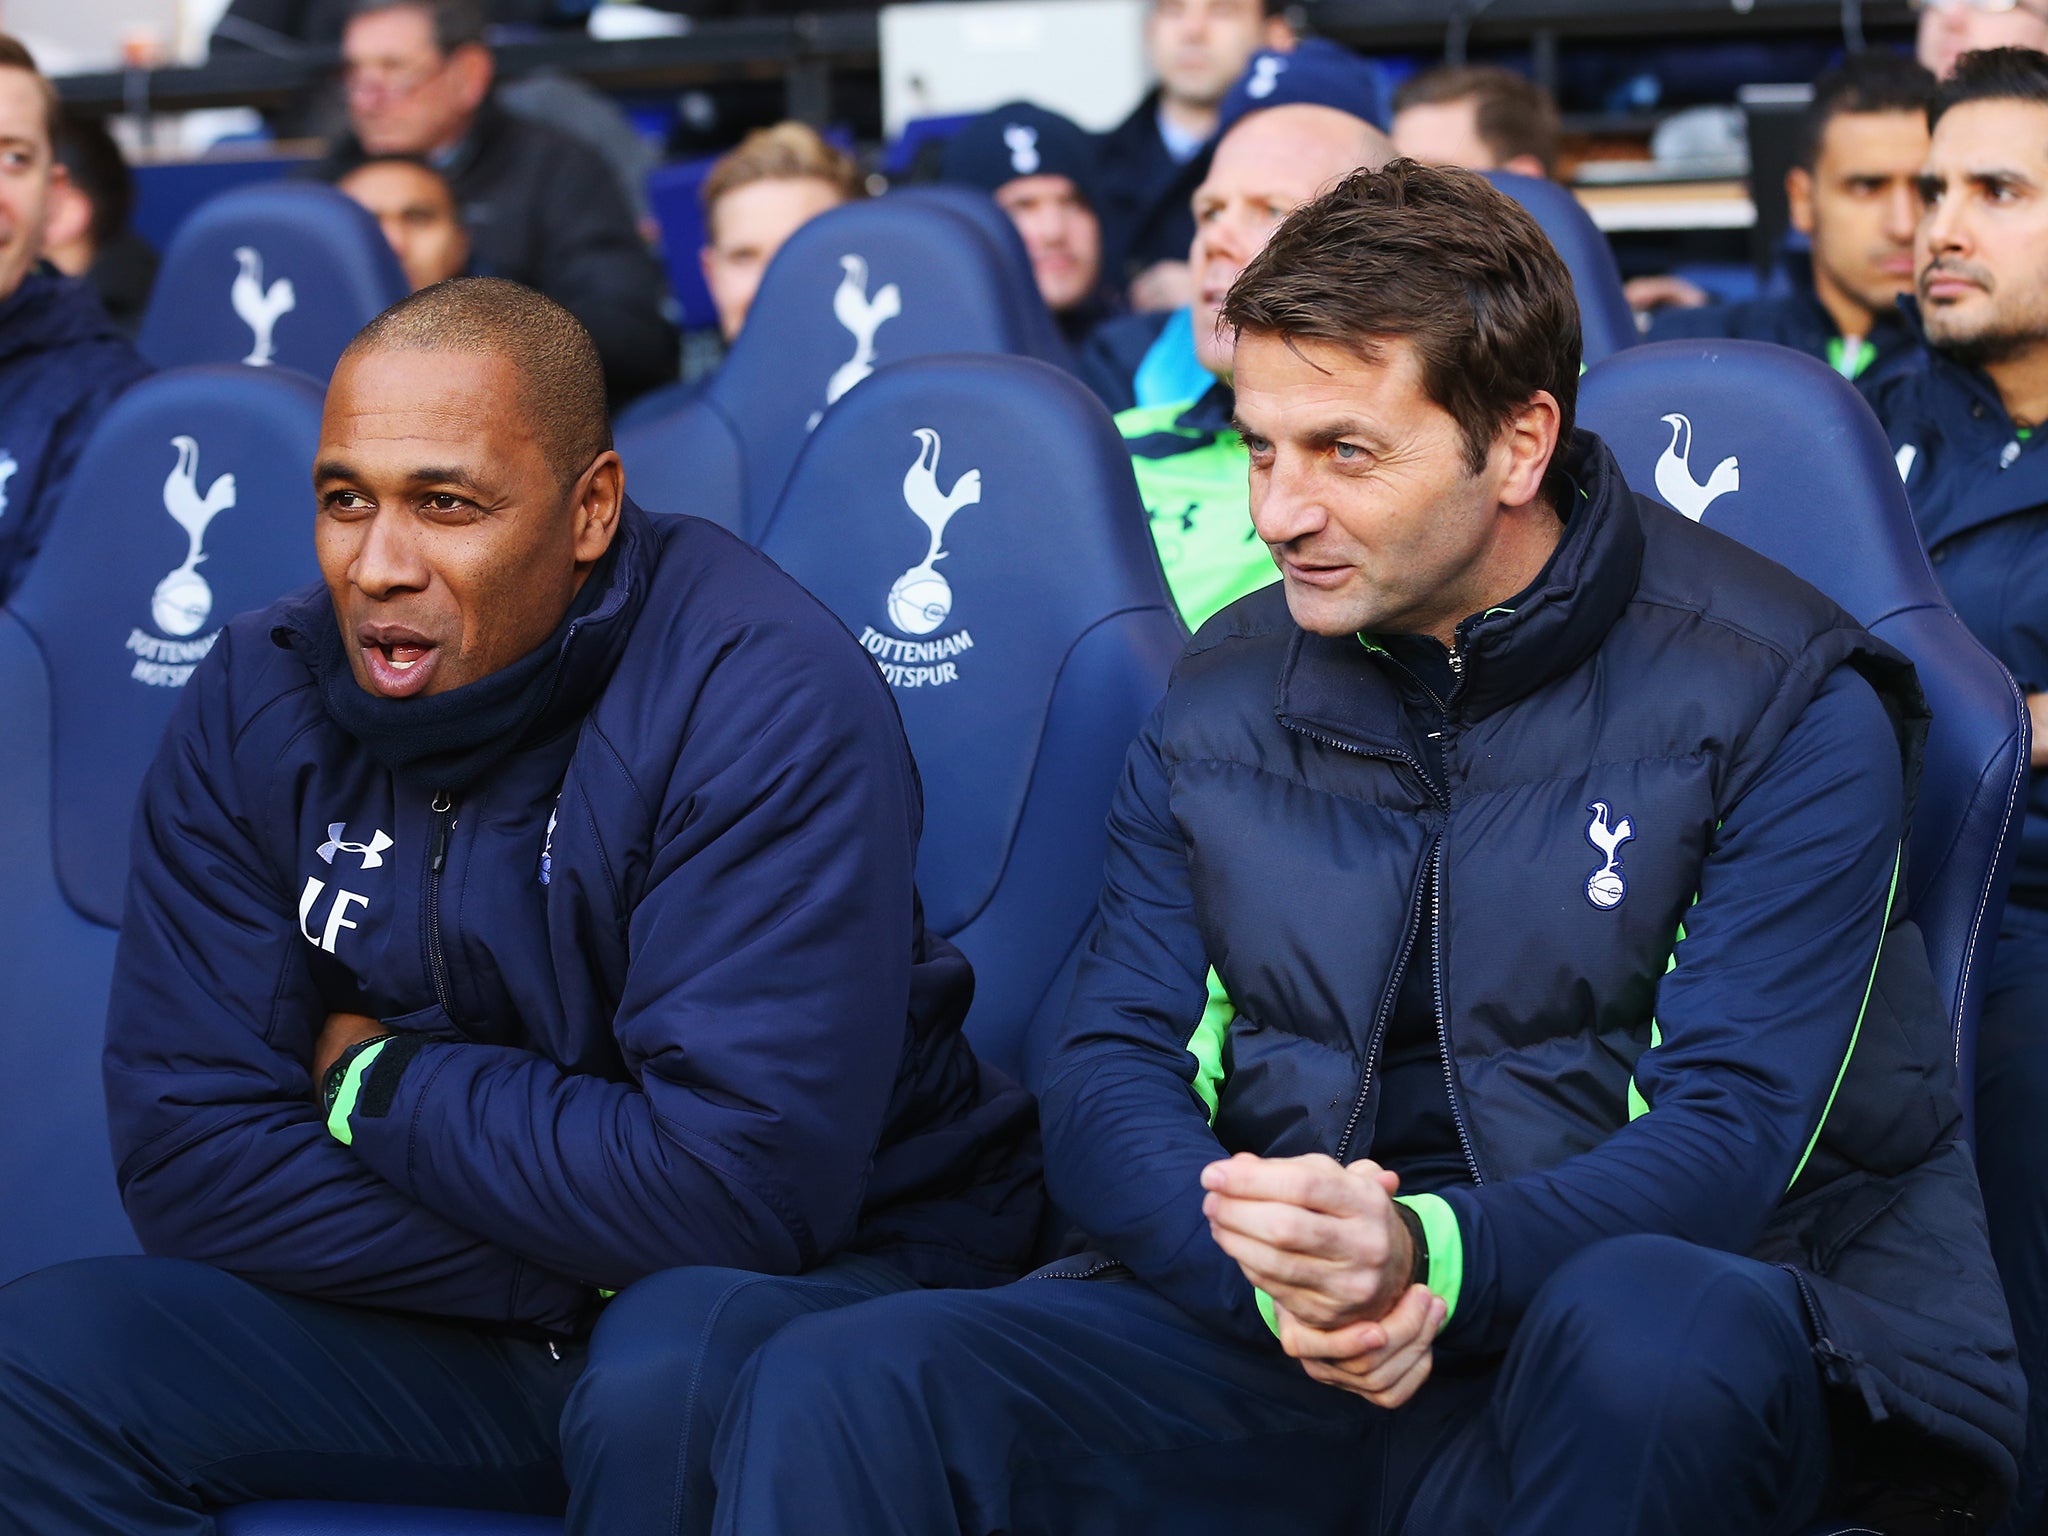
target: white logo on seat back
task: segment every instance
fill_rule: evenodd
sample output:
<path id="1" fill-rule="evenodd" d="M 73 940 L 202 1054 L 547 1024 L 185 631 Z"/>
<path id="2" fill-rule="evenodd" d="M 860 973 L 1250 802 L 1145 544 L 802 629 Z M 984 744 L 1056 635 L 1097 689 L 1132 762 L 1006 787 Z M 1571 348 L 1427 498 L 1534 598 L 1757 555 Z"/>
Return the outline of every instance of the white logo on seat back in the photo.
<path id="1" fill-rule="evenodd" d="M 1699 521 L 1710 506 L 1723 495 L 1736 491 L 1740 486 L 1739 462 L 1736 456 L 1725 457 L 1717 464 L 1704 485 L 1695 480 L 1691 468 L 1692 426 L 1687 416 L 1671 412 L 1660 419 L 1672 428 L 1672 439 L 1655 466 L 1654 482 L 1657 492 L 1668 504 L 1691 520 Z"/>
<path id="2" fill-rule="evenodd" d="M 896 283 L 886 284 L 870 298 L 867 291 L 869 275 L 866 259 L 856 254 L 844 254 L 840 259 L 843 275 L 833 297 L 833 312 L 838 321 L 856 340 L 852 357 L 832 374 L 827 386 L 825 402 L 827 408 L 873 372 L 876 354 L 875 337 L 881 326 L 901 313 L 901 295 Z M 823 411 L 811 415 L 808 425 L 814 429 Z"/>
<path id="3" fill-rule="evenodd" d="M 961 473 L 948 491 L 941 490 L 937 475 L 942 442 L 936 429 L 920 428 L 913 430 L 920 447 L 902 483 L 906 506 L 930 531 L 925 557 L 895 580 L 885 600 L 889 624 L 903 634 L 922 638 L 932 634 L 949 618 L 954 600 L 950 582 L 935 567 L 945 557 L 944 534 L 954 515 L 982 500 L 982 479 L 978 468 Z M 875 656 L 891 686 L 906 688 L 939 686 L 959 680 L 955 657 L 973 646 L 972 636 L 964 628 L 930 641 L 899 642 L 867 626 L 861 636 L 863 645 Z"/>
<path id="4" fill-rule="evenodd" d="M 380 867 L 384 864 L 383 853 L 393 847 L 393 839 L 381 829 L 374 829 L 371 841 L 367 844 L 343 841 L 347 823 L 328 824 L 328 839 L 316 849 L 317 855 L 326 863 L 332 864 L 338 852 L 350 852 L 361 858 L 360 868 L 366 870 Z"/>
<path id="5" fill-rule="evenodd" d="M 10 451 L 0 449 L 0 516 L 5 514 L 8 504 L 6 489 L 9 481 L 18 471 L 20 466 Z"/>
<path id="6" fill-rule="evenodd" d="M 1003 139 L 1010 152 L 1012 170 L 1018 177 L 1036 174 L 1043 163 L 1037 146 L 1038 132 L 1033 126 L 1020 124 L 1009 124 L 1003 128 Z"/>
<path id="7" fill-rule="evenodd" d="M 281 277 L 264 287 L 261 254 L 251 247 L 243 246 L 234 251 L 239 270 L 231 286 L 230 299 L 236 314 L 251 328 L 253 339 L 252 351 L 241 361 L 254 366 L 269 366 L 274 359 L 273 333 L 278 320 L 296 307 L 295 290 L 289 278 Z"/>
<path id="8" fill-rule="evenodd" d="M 1627 889 L 1619 858 L 1619 848 L 1634 837 L 1631 820 L 1625 817 L 1616 825 L 1610 826 L 1608 804 L 1596 801 L 1587 806 L 1593 817 L 1585 832 L 1586 841 L 1604 856 L 1604 863 L 1588 877 L 1585 887 L 1586 900 L 1599 910 L 1611 910 L 1625 900 Z"/>
<path id="9" fill-rule="evenodd" d="M 195 438 L 181 435 L 171 439 L 176 458 L 162 490 L 165 511 L 186 532 L 188 547 L 184 561 L 156 583 L 149 606 L 152 623 L 169 641 L 133 629 L 126 646 L 139 657 L 130 674 L 136 680 L 160 686 L 181 686 L 189 677 L 193 666 L 208 653 L 218 632 L 193 639 L 209 620 L 214 602 L 213 590 L 198 568 L 205 559 L 204 542 L 210 523 L 221 513 L 236 506 L 236 477 L 231 473 L 219 474 L 201 494 L 198 476 L 199 446 Z"/>
<path id="10" fill-rule="evenodd" d="M 1255 99 L 1263 99 L 1271 95 L 1276 87 L 1279 75 L 1287 68 L 1287 61 L 1283 55 L 1263 54 L 1253 60 L 1251 77 L 1246 84 L 1246 94 Z"/>

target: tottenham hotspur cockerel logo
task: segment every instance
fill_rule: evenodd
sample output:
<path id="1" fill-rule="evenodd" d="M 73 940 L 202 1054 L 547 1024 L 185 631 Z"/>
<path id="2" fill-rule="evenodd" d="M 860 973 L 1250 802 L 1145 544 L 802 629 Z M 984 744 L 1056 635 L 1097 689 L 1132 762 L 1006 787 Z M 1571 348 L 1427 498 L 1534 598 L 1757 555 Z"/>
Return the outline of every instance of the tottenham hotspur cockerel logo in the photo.
<path id="1" fill-rule="evenodd" d="M 1596 801 L 1587 806 L 1593 817 L 1585 832 L 1586 840 L 1604 856 L 1605 862 L 1588 877 L 1585 886 L 1586 899 L 1599 910 L 1612 910 L 1626 898 L 1627 888 L 1619 857 L 1620 847 L 1635 837 L 1631 820 L 1625 817 L 1616 824 L 1610 826 L 1608 804 Z"/>

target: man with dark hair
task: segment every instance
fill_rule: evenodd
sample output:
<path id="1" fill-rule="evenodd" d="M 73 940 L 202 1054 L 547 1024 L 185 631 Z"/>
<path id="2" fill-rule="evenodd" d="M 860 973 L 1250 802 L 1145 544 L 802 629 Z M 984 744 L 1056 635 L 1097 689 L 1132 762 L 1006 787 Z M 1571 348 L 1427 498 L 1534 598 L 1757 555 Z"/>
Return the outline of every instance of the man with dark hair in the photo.
<path id="1" fill-rule="evenodd" d="M 1105 273 L 1109 283 L 1126 289 L 1134 309 L 1171 312 L 1189 303 L 1194 285 L 1185 256 L 1194 231 L 1187 200 L 1205 174 L 1223 100 L 1257 49 L 1286 50 L 1294 41 L 1281 0 L 1151 0 L 1145 19 L 1145 46 L 1157 83 L 1124 122 L 1102 138 L 1100 170 Z"/>
<path id="2" fill-rule="evenodd" d="M 1505 171 L 1544 179 L 1555 175 L 1562 127 L 1557 106 L 1547 89 L 1523 76 L 1496 66 L 1446 66 L 1413 75 L 1395 91 L 1390 135 L 1398 153 L 1427 164 Z"/>
<path id="3" fill-rule="evenodd" d="M 151 293 L 159 261 L 156 250 L 129 225 L 136 196 L 132 174 L 118 145 L 100 119 L 67 115 L 59 121 L 55 146 L 57 163 L 67 172 L 63 181 L 53 183 L 45 225 L 44 256 L 61 272 L 86 279 L 115 323 L 131 336 L 139 326 Z"/>
<path id="4" fill-rule="evenodd" d="M 1104 285 L 1097 157 L 1094 141 L 1068 118 L 1022 101 L 1002 105 L 972 121 L 946 141 L 941 160 L 942 180 L 983 190 L 1013 219 L 1030 259 L 1039 294 L 1069 341 L 1080 343 L 1096 325 L 1122 306 Z"/>
<path id="5" fill-rule="evenodd" d="M 51 197 L 69 182 L 54 155 L 57 95 L 22 43 L 0 33 L 0 602 L 10 596 L 37 553 L 77 460 L 102 412 L 148 370 L 85 282 L 59 272 L 42 257 Z"/>
<path id="6" fill-rule="evenodd" d="M 465 273 L 469 264 L 470 242 L 449 183 L 430 163 L 418 156 L 388 155 L 369 158 L 338 179 L 336 187 L 375 217 L 414 291 Z"/>
<path id="7" fill-rule="evenodd" d="M 2020 1391 L 1923 948 L 1894 897 L 1925 711 L 1909 664 L 1784 569 L 1628 490 L 1603 444 L 1572 426 L 1581 344 L 1570 275 L 1528 214 L 1476 176 L 1396 160 L 1293 213 L 1225 303 L 1255 520 L 1283 578 L 1203 626 L 1131 755 L 1113 812 L 1103 907 L 1041 1093 L 1051 1193 L 1099 1249 L 995 1292 L 891 1297 L 792 1325 L 751 1360 L 720 1436 L 718 1529 L 736 1536 L 1039 1529 L 1776 1535 L 1881 1490 L 1907 1509 L 1994 1509 L 2011 1479 Z"/>
<path id="8" fill-rule="evenodd" d="M 2048 56 L 2019 48 L 1966 53 L 1940 89 L 1921 189 L 1926 205 L 1916 241 L 1916 294 L 1906 312 L 1922 342 L 1907 366 L 1869 392 L 1886 427 L 1936 575 L 1962 620 L 2010 672 L 2026 696 L 2033 720 L 2033 771 L 2022 836 L 1979 1025 L 1976 1100 L 1978 1155 L 1992 1242 L 2011 1307 L 2029 1387 L 2028 1443 L 2008 1532 L 2034 1536 L 2048 1513 L 2048 1135 L 2048 1033 L 2048 744 L 2048 436 L 2039 429 L 2048 419 Z"/>
<path id="9" fill-rule="evenodd" d="M 1920 210 L 1918 178 L 1928 139 L 1927 114 L 1936 92 L 1934 78 L 1913 61 L 1879 50 L 1861 54 L 1820 78 L 1802 124 L 1799 159 L 1785 177 L 1792 227 L 1809 238 L 1811 254 L 1788 257 L 1784 267 L 1790 291 L 1778 296 L 1702 308 L 1668 307 L 1655 313 L 1649 334 L 1653 340 L 1720 337 L 1774 342 L 1822 359 L 1845 377 L 1868 383 L 1910 354 L 1915 343 L 1896 306 L 1912 285 L 1912 241 Z"/>
<path id="10" fill-rule="evenodd" d="M 1014 1276 L 1032 1251 L 1041 1205 L 1033 1108 L 1023 1091 L 978 1066 L 959 1030 L 973 982 L 963 957 L 924 930 L 912 879 L 921 803 L 889 690 L 837 620 L 773 566 L 706 522 L 646 516 L 624 498 L 595 348 L 567 311 L 519 285 L 471 277 L 424 289 L 365 328 L 334 370 L 313 473 L 321 586 L 231 623 L 192 680 L 145 788 L 110 1007 L 104 1072 L 121 1193 L 148 1257 L 81 1260 L 0 1289 L 0 1529 L 58 1536 L 210 1530 L 203 1508 L 299 1497 L 560 1512 L 578 1536 L 652 1536 L 708 1522 L 708 1451 L 725 1392 L 751 1346 L 798 1313 L 917 1285 L 988 1285 Z M 691 1302 L 725 1320 L 714 1349 Z"/>
<path id="11" fill-rule="evenodd" d="M 485 38 L 485 13 L 480 0 L 359 0 L 343 35 L 342 52 L 350 129 L 318 171 L 335 181 L 368 158 L 393 155 L 422 156 L 441 171 L 455 191 L 477 269 L 536 288 L 577 315 L 598 346 L 613 407 L 676 376 L 678 336 L 662 312 L 663 280 L 610 169 L 593 149 L 562 131 L 503 110 L 492 97 L 494 66 Z"/>

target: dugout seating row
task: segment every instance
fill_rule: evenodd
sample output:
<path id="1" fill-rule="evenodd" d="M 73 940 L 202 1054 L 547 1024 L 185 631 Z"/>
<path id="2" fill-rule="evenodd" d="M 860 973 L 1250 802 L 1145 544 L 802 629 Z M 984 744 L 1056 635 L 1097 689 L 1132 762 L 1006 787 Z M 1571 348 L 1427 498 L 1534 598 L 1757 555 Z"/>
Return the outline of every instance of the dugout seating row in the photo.
<path id="1" fill-rule="evenodd" d="M 969 1031 L 988 1056 L 1033 1080 L 1093 908 L 1108 800 L 1126 745 L 1158 694 L 1181 638 L 1119 440 L 1097 403 L 1054 365 L 1031 357 L 1024 319 L 991 301 L 1014 344 L 892 363 L 876 349 L 872 374 L 791 430 L 790 468 L 754 532 L 755 540 L 838 613 L 892 682 L 925 782 L 928 815 L 918 874 L 931 923 L 967 951 L 981 980 Z M 13 1170 L 0 1237 L 0 1280 L 63 1258 L 133 1247 L 113 1193 L 98 1080 L 99 1043 L 134 799 L 182 679 L 225 617 L 313 579 L 307 467 L 318 435 L 319 385 L 281 367 L 217 366 L 171 371 L 136 387 L 102 422 L 38 565 L 0 618 L 0 792 L 16 809 L 0 838 L 13 878 L 0 900 L 0 964 L 12 983 L 0 1023 L 16 1068 L 0 1086 L 0 1165 Z M 2027 754 L 2026 712 L 2008 678 L 1963 630 L 1933 584 L 1882 436 L 1857 395 L 1825 369 L 1777 349 L 1732 343 L 1637 348 L 1595 367 L 1585 382 L 1581 420 L 1612 441 L 1632 484 L 1764 550 L 1818 584 L 1917 660 L 1938 714 L 1909 857 L 1908 900 L 1935 957 L 1965 1084 L 1982 955 L 1996 931 Z M 509 1536 L 559 1529 L 555 1523 L 481 1513 L 302 1504 L 245 1507 L 222 1521 L 239 1536 Z M 807 259 L 840 269 L 846 246 L 821 219 Z M 966 214 L 918 224 L 970 249 Z M 628 475 L 649 511 L 693 510 L 701 496 L 666 505 Z M 1008 258 L 993 255 L 982 292 L 991 295 Z M 787 291 L 810 269 L 790 263 Z"/>

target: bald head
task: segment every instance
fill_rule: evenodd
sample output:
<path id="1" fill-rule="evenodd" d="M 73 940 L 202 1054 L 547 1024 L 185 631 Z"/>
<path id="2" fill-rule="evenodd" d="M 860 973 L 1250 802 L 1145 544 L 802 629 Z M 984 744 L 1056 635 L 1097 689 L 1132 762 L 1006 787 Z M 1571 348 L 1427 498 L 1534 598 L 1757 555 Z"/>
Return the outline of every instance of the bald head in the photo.
<path id="1" fill-rule="evenodd" d="M 1217 319 L 1225 294 L 1288 214 L 1359 168 L 1379 169 L 1393 157 L 1393 145 L 1383 133 L 1355 116 L 1325 106 L 1297 103 L 1265 109 L 1241 118 L 1223 137 L 1215 150 L 1209 173 L 1192 198 L 1197 232 L 1190 259 L 1199 285 L 1194 317 L 1196 348 L 1204 366 L 1221 378 L 1230 376 L 1231 344 L 1217 329 Z"/>
<path id="2" fill-rule="evenodd" d="M 602 363 L 587 330 L 565 308 L 530 288 L 498 278 L 467 277 L 434 284 L 391 307 L 360 331 L 343 355 L 342 364 L 376 351 L 446 352 L 472 356 L 496 355 L 506 360 L 518 382 L 516 404 L 527 427 L 565 488 L 612 446 Z"/>

